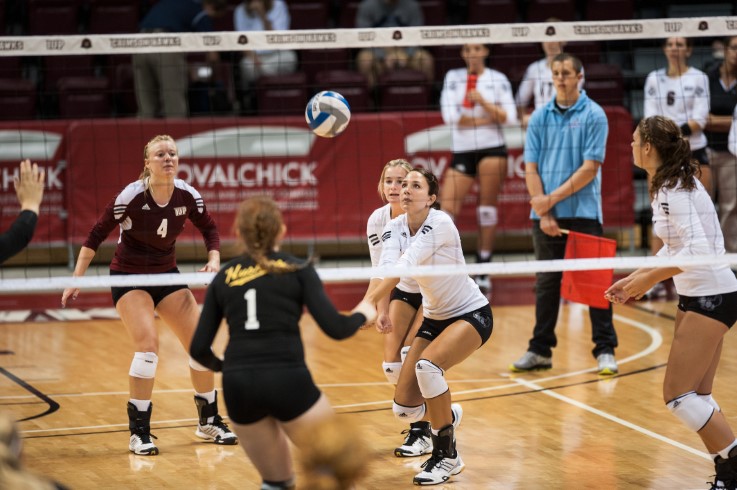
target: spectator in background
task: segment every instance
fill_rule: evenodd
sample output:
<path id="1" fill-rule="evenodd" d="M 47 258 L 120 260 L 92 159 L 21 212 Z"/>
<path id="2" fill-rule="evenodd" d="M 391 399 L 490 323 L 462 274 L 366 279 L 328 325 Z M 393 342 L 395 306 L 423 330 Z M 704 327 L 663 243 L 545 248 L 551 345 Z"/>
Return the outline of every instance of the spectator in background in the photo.
<path id="1" fill-rule="evenodd" d="M 434 76 L 434 60 L 429 51 L 418 47 L 392 47 L 388 48 L 368 48 L 360 50 L 356 58 L 357 70 L 367 78 L 370 87 L 374 87 L 382 73 L 396 68 L 409 68 L 422 72 L 428 81 L 433 80 Z M 421 6 L 416 0 L 362 0 L 358 9 L 355 23 L 357 28 L 399 27 L 420 26 L 424 25 L 424 18 Z"/>
<path id="2" fill-rule="evenodd" d="M 45 176 L 44 170 L 39 168 L 36 163 L 32 163 L 27 159 L 20 162 L 19 175 L 14 178 L 14 185 L 20 206 L 20 213 L 11 226 L 9 230 L 0 235 L 0 264 L 15 255 L 28 245 L 33 236 L 37 222 L 44 190 Z"/>
<path id="3" fill-rule="evenodd" d="M 699 162 L 700 170 L 699 180 L 711 195 L 712 190 L 712 177 L 706 148 L 707 139 L 703 131 L 708 120 L 710 99 L 708 77 L 704 72 L 688 65 L 688 59 L 692 52 L 692 40 L 681 37 L 670 37 L 665 40 L 663 49 L 669 66 L 651 72 L 646 79 L 644 90 L 644 118 L 661 114 L 673 120 L 680 128 L 683 136 L 689 140 L 693 158 Z M 644 297 L 650 299 L 668 295 L 669 291 L 664 283 L 658 283 Z M 651 233 L 651 252 L 655 255 L 662 247 L 664 243 L 655 235 Z"/>
<path id="4" fill-rule="evenodd" d="M 603 109 L 578 88 L 582 75 L 581 61 L 572 55 L 561 53 L 554 58 L 551 67 L 557 96 L 544 107 L 533 112 L 527 129 L 524 155 L 526 182 L 530 196 L 533 244 L 536 260 L 564 259 L 567 239 L 563 229 L 598 236 L 602 236 L 601 166 L 604 161 L 608 131 L 608 121 Z M 513 373 L 552 368 L 552 350 L 557 344 L 555 329 L 559 313 L 562 272 L 541 272 L 536 275 L 536 322 L 527 352 L 509 367 Z M 592 326 L 593 354 L 597 361 L 599 374 L 610 375 L 619 372 L 613 351 L 618 346 L 611 305 L 607 308 L 589 308 L 589 315 Z"/>
<path id="5" fill-rule="evenodd" d="M 188 116 L 188 82 L 189 78 L 187 58 L 187 52 L 169 52 L 165 53 L 134 53 L 132 59 L 133 64 L 135 89 L 138 107 L 138 116 L 142 118 L 151 118 L 159 116 L 184 118 Z M 158 0 L 151 8 L 140 24 L 140 31 L 146 33 L 208 32 L 213 30 L 212 18 L 221 15 L 227 4 L 227 0 Z M 215 62 L 219 59 L 218 53 L 208 53 L 208 61 Z"/>
<path id="6" fill-rule="evenodd" d="M 290 15 L 286 3 L 282 0 L 244 0 L 234 11 L 234 24 L 235 30 L 240 32 L 257 31 L 290 30 Z M 256 51 L 245 51 L 240 63 L 241 80 L 243 89 L 248 89 L 251 84 L 261 76 L 271 76 L 292 73 L 296 71 L 298 62 L 296 50 L 258 50 Z"/>
<path id="7" fill-rule="evenodd" d="M 562 53 L 566 43 L 559 41 L 541 42 L 541 45 L 545 57 L 528 65 L 515 97 L 521 124 L 526 128 L 531 115 L 530 106 L 535 110 L 547 105 L 556 96 L 556 91 L 553 82 L 551 68 L 552 61 L 556 55 Z M 545 22 L 560 22 L 558 18 L 549 18 Z M 583 86 L 585 79 L 583 75 L 579 85 L 580 90 Z"/>
<path id="8" fill-rule="evenodd" d="M 465 44 L 461 49 L 461 55 L 467 67 L 451 70 L 446 74 L 440 99 L 441 111 L 444 122 L 450 126 L 452 131 L 452 162 L 446 171 L 440 197 L 441 209 L 454 218 L 460 213 L 465 197 L 477 178 L 479 184 L 477 214 L 479 229 L 476 262 L 491 262 L 496 227 L 498 220 L 497 200 L 507 173 L 507 153 L 502 126 L 517 123 L 517 113 L 510 82 L 505 75 L 484 65 L 490 49 L 484 44 Z M 486 294 L 491 288 L 490 279 L 484 274 L 475 278 L 478 285 Z"/>
<path id="9" fill-rule="evenodd" d="M 725 51 L 724 60 L 708 71 L 710 99 L 710 111 L 706 126 L 706 135 L 708 142 L 708 157 L 713 174 L 714 192 L 718 206 L 718 211 L 726 252 L 737 253 L 737 159 L 730 151 L 736 152 L 734 146 L 728 149 L 728 135 L 731 136 L 730 129 L 737 100 L 737 35 L 724 40 Z"/>

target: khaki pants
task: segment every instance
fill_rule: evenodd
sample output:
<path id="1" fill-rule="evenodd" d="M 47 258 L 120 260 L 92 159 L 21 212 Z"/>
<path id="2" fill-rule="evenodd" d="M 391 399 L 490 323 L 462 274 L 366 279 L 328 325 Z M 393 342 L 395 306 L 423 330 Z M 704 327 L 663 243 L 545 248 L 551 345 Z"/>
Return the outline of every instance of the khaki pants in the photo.
<path id="1" fill-rule="evenodd" d="M 138 116 L 142 118 L 153 118 L 160 114 L 164 117 L 174 117 L 185 118 L 188 114 L 187 94 L 188 88 L 188 75 L 186 53 L 140 53 L 133 55 L 133 62 L 135 89 L 138 106 Z"/>
<path id="2" fill-rule="evenodd" d="M 709 154 L 710 166 L 712 170 L 714 186 L 714 193 L 716 194 L 720 224 L 724 237 L 725 250 L 730 253 L 737 253 L 737 157 L 726 151 L 715 151 L 708 148 Z"/>

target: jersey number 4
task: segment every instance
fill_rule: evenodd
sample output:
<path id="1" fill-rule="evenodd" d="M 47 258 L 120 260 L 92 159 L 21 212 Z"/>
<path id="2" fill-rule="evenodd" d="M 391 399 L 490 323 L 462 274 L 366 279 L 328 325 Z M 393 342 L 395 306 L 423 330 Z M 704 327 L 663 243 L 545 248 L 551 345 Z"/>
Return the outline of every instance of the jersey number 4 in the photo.
<path id="1" fill-rule="evenodd" d="M 255 330 L 260 328 L 260 323 L 257 318 L 257 310 L 256 293 L 256 289 L 250 289 L 244 294 L 244 298 L 246 301 L 246 308 L 247 318 L 245 324 L 245 330 Z"/>
<path id="2" fill-rule="evenodd" d="M 164 218 L 158 228 L 156 233 L 163 238 L 165 238 L 167 234 L 168 226 L 168 219 Z"/>

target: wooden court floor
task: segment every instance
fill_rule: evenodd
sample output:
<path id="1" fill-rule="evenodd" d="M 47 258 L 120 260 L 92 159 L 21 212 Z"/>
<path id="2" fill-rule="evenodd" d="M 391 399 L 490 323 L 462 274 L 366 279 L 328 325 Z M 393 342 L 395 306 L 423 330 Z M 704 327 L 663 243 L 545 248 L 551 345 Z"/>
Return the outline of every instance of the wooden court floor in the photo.
<path id="1" fill-rule="evenodd" d="M 640 303 L 615 307 L 615 323 L 619 337 L 620 375 L 603 379 L 594 373 L 587 310 L 577 305 L 564 305 L 558 325 L 559 345 L 554 354 L 552 371 L 511 376 L 506 367 L 525 351 L 535 315 L 532 306 L 494 307 L 495 329 L 490 341 L 461 365 L 446 373 L 455 400 L 463 403 L 464 419 L 457 433 L 458 448 L 466 464 L 465 471 L 437 489 L 659 489 L 704 488 L 713 468 L 698 438 L 668 412 L 661 399 L 661 385 L 672 334 L 674 303 Z M 125 331 L 118 320 L 0 323 L 0 401 L 3 411 L 21 420 L 25 466 L 75 489 L 180 488 L 213 489 L 258 488 L 258 475 L 239 447 L 218 447 L 195 438 L 196 413 L 187 370 L 187 357 L 167 328 L 161 326 L 161 350 L 154 398 L 153 432 L 162 453 L 155 457 L 132 456 L 127 449 L 127 374 L 132 352 Z M 339 413 L 362 428 L 376 455 L 358 489 L 412 488 L 412 479 L 424 459 L 395 459 L 391 450 L 402 441 L 402 425 L 393 419 L 390 402 L 394 391 L 380 372 L 381 338 L 374 330 L 360 331 L 354 338 L 341 342 L 330 341 L 305 317 L 302 332 L 312 373 Z M 737 373 L 737 339 L 727 336 L 714 395 L 736 427 L 737 395 L 732 387 Z M 217 346 L 225 345 L 221 334 Z"/>

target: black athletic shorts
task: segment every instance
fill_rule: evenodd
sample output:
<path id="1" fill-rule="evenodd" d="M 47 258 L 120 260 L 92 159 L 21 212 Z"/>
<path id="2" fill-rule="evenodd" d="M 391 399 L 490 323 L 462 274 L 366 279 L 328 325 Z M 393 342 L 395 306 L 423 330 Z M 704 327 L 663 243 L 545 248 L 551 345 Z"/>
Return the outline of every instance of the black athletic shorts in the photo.
<path id="1" fill-rule="evenodd" d="M 486 157 L 507 157 L 508 153 L 506 146 L 503 145 L 498 147 L 488 148 L 465 152 L 452 153 L 452 161 L 451 165 L 454 169 L 471 177 L 475 177 L 478 171 L 477 167 L 479 162 Z"/>
<path id="2" fill-rule="evenodd" d="M 115 306 L 123 295 L 132 290 L 142 290 L 146 292 L 152 297 L 155 307 L 167 296 L 178 290 L 189 288 L 185 285 L 169 285 L 167 286 L 137 286 L 115 287 L 111 287 L 112 298 Z M 132 273 L 124 272 L 120 271 L 110 270 L 110 275 L 135 275 Z M 167 273 L 180 273 L 177 267 L 165 272 Z"/>
<path id="3" fill-rule="evenodd" d="M 419 310 L 422 306 L 422 297 L 421 293 L 409 293 L 401 290 L 395 287 L 390 294 L 390 302 L 396 300 L 402 301 L 412 306 L 415 310 Z"/>
<path id="4" fill-rule="evenodd" d="M 691 311 L 718 321 L 731 328 L 737 320 L 737 291 L 733 292 L 716 295 L 697 297 L 692 297 L 679 295 L 678 308 L 684 312 Z"/>
<path id="5" fill-rule="evenodd" d="M 493 316 L 489 303 L 484 306 L 460 316 L 444 320 L 435 320 L 425 317 L 416 336 L 427 340 L 432 341 L 448 326 L 459 320 L 464 320 L 473 326 L 479 334 L 482 341 L 482 345 L 490 338 L 493 328 Z"/>
<path id="6" fill-rule="evenodd" d="M 692 151 L 692 158 L 698 161 L 700 165 L 709 165 L 709 160 L 707 151 L 706 147 L 704 148 Z"/>
<path id="7" fill-rule="evenodd" d="M 240 424 L 251 424 L 269 416 L 283 422 L 289 421 L 303 414 L 317 402 L 321 393 L 315 384 L 307 367 L 275 367 L 266 366 L 257 368 L 246 368 L 223 371 L 223 394 L 229 418 L 234 422 Z"/>

